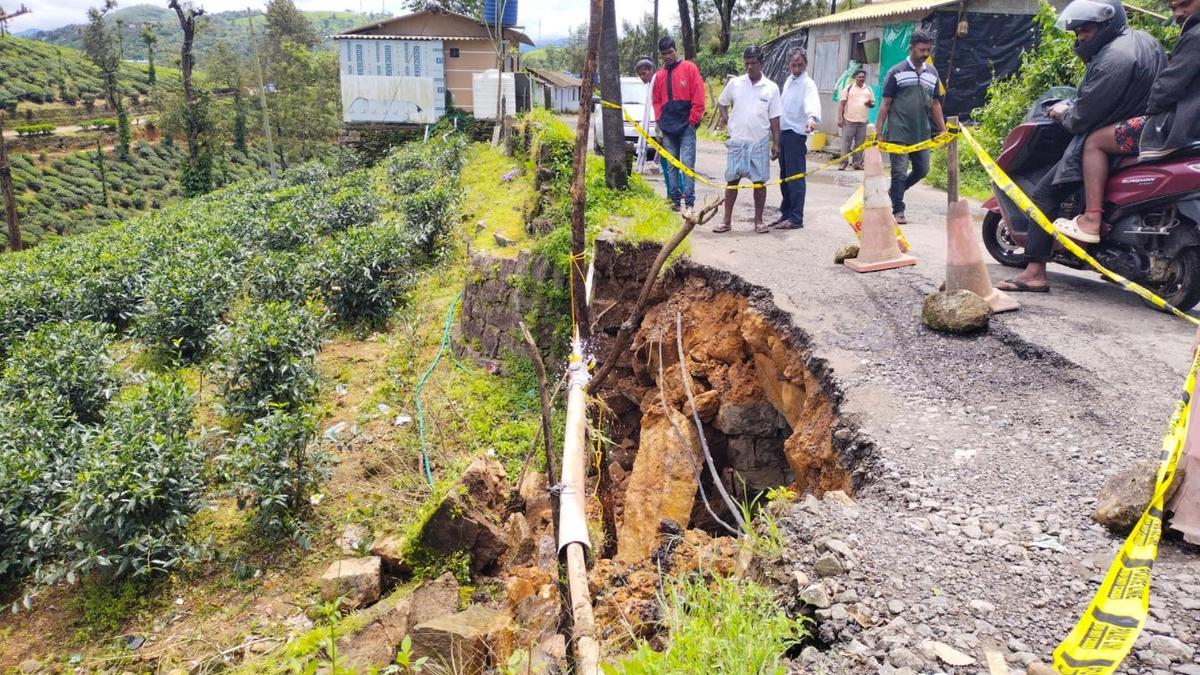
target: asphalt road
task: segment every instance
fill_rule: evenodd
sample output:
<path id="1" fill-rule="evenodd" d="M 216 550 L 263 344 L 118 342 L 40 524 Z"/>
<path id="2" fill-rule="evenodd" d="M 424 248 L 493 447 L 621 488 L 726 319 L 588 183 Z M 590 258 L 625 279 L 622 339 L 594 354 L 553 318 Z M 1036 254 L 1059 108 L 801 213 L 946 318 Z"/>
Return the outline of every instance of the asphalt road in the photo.
<path id="1" fill-rule="evenodd" d="M 791 524 L 794 551 L 810 550 L 815 536 L 835 536 L 851 544 L 860 563 L 851 578 L 833 581 L 836 592 L 854 591 L 878 621 L 868 629 L 828 627 L 833 650 L 802 669 L 812 672 L 896 672 L 908 654 L 889 655 L 899 645 L 921 656 L 920 643 L 931 638 L 956 646 L 976 659 L 975 673 L 983 662 L 983 644 L 999 644 L 1013 672 L 1022 672 L 1029 653 L 1043 662 L 1086 606 L 1120 542 L 1089 519 L 1096 493 L 1107 477 L 1138 459 L 1158 457 L 1163 432 L 1186 373 L 1194 330 L 1187 323 L 1146 307 L 1139 299 L 1089 273 L 1052 267 L 1050 294 L 1014 294 L 1022 309 L 993 318 L 987 334 L 963 338 L 934 334 L 919 323 L 920 304 L 944 277 L 946 195 L 922 184 L 909 192 L 906 233 L 920 262 L 916 267 L 861 275 L 832 263 L 835 250 L 854 239 L 838 208 L 860 182 L 862 173 L 834 171 L 809 178 L 805 229 L 753 234 L 751 198 L 745 191 L 737 203 L 732 233 L 713 234 L 711 223 L 693 234 L 692 259 L 727 270 L 772 291 L 775 301 L 811 339 L 813 357 L 829 362 L 844 394 L 842 408 L 879 447 L 875 479 L 859 493 L 859 507 L 851 520 L 819 519 L 798 508 Z M 1153 620 L 1133 656 L 1124 672 L 1168 672 L 1193 656 L 1162 664 L 1146 647 L 1153 636 L 1200 644 L 1200 556 L 1195 548 L 1167 542 L 1156 565 Z M 724 149 L 719 143 L 700 142 L 697 169 L 709 176 L 723 175 Z M 768 220 L 774 220 L 779 188 L 769 188 Z M 995 282 L 1014 271 L 994 263 L 987 269 Z M 1061 549 L 1045 550 L 1032 543 L 1049 535 Z M 955 670 L 933 660 L 914 671 Z M 997 531 L 1016 544 L 1009 547 L 987 533 Z M 701 185 L 698 203 L 718 192 Z M 986 534 L 981 541 L 968 534 L 979 526 Z M 661 189 L 661 176 L 647 177 Z"/>

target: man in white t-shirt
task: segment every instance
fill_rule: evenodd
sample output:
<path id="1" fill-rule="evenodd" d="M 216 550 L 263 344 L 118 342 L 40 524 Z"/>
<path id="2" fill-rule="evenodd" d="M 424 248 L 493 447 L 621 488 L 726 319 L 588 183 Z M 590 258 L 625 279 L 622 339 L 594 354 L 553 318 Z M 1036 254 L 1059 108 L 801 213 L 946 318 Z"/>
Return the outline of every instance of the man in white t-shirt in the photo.
<path id="1" fill-rule="evenodd" d="M 736 188 L 742 178 L 749 178 L 756 186 L 753 191 L 755 209 L 754 228 L 757 233 L 769 232 L 769 228 L 762 222 L 766 196 L 765 181 L 769 178 L 770 162 L 779 156 L 782 106 L 779 87 L 763 74 L 764 53 L 760 46 L 752 46 L 744 49 L 743 56 L 746 73 L 729 81 L 718 99 L 719 117 L 717 128 L 728 127 L 726 181 L 724 223 L 714 228 L 713 232 L 727 232 L 731 229 L 733 208 L 738 192 Z"/>

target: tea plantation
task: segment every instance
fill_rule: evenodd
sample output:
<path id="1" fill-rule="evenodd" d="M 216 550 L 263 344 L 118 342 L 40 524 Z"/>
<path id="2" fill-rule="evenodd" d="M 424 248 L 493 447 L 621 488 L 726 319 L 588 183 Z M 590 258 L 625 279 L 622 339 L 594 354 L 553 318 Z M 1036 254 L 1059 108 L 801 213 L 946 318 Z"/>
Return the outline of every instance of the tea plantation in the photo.
<path id="1" fill-rule="evenodd" d="M 41 103 L 62 102 L 70 105 L 98 98 L 103 90 L 99 69 L 79 50 L 51 45 L 43 42 L 11 36 L 2 36 L 0 40 L 0 106 L 10 107 L 18 102 Z M 120 89 L 125 96 L 149 94 L 150 90 L 146 65 L 123 61 L 118 78 Z M 174 71 L 159 68 L 159 79 Z"/>
<path id="2" fill-rule="evenodd" d="M 382 323 L 405 298 L 419 269 L 436 261 L 457 208 L 457 178 L 466 142 L 451 136 L 442 141 L 406 146 L 371 169 L 310 164 L 296 168 L 279 181 L 245 181 L 206 196 L 112 226 L 0 257 L 0 435 L 0 583 L 23 582 L 31 594 L 44 584 L 88 575 L 108 579 L 170 570 L 205 553 L 188 528 L 192 518 L 211 498 L 234 495 L 252 512 L 252 525 L 264 536 L 303 539 L 310 493 L 327 475 L 327 461 L 314 440 L 317 354 L 328 329 L 337 326 L 358 328 Z M 396 191 L 395 184 L 419 185 L 420 192 Z M 203 408 L 208 428 L 196 421 Z"/>
<path id="3" fill-rule="evenodd" d="M 19 216 L 25 246 L 31 246 L 61 236 L 85 233 L 131 217 L 142 211 L 159 209 L 181 197 L 180 176 L 186 153 L 181 145 L 152 144 L 140 140 L 133 146 L 129 162 L 119 162 L 107 150 L 101 163 L 95 151 L 78 152 L 62 157 L 44 159 L 34 155 L 13 155 L 11 159 Z M 215 161 L 214 178 L 218 187 L 265 173 L 265 152 L 252 145 L 245 154 L 230 147 L 222 149 L 226 154 Z"/>

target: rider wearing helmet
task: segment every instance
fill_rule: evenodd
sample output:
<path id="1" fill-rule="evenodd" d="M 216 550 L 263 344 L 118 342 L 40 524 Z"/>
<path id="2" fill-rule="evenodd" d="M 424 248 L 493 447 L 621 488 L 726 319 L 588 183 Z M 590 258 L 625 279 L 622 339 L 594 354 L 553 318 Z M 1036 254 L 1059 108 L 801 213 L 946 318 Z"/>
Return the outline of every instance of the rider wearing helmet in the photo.
<path id="1" fill-rule="evenodd" d="M 1029 197 L 1048 218 L 1053 221 L 1063 200 L 1078 188 L 1082 178 L 1082 151 L 1088 134 L 1095 130 L 1142 114 L 1157 74 L 1166 65 L 1166 55 L 1158 41 L 1147 33 L 1129 28 L 1124 8 L 1120 0 L 1074 0 L 1060 14 L 1056 22 L 1058 29 L 1075 32 L 1074 53 L 1085 63 L 1086 69 L 1075 99 L 1055 104 L 1046 114 L 1074 135 L 1062 158 L 1030 192 Z M 1031 224 L 1025 252 L 1027 265 L 1023 273 L 996 286 L 1003 291 L 1044 291 L 1048 290 L 1045 269 L 1052 253 L 1053 238 L 1035 224 Z"/>

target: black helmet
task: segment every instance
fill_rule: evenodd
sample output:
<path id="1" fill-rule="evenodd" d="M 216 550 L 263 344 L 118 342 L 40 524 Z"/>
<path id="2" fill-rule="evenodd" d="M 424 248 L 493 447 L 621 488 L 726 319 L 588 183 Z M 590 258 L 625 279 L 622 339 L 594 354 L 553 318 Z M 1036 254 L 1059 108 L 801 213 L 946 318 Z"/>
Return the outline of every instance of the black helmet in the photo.
<path id="1" fill-rule="evenodd" d="M 1121 27 L 1126 26 L 1127 18 L 1123 4 L 1118 0 L 1074 0 L 1063 9 L 1058 16 L 1055 24 L 1060 30 L 1071 31 L 1086 23 L 1094 23 L 1101 24 L 1112 21 Z"/>
<path id="2" fill-rule="evenodd" d="M 1059 15 L 1055 23 L 1056 27 L 1065 31 L 1073 31 L 1086 24 L 1096 24 L 1099 28 L 1095 35 L 1086 41 L 1076 40 L 1072 50 L 1084 61 L 1088 62 L 1105 46 L 1125 30 L 1127 22 L 1127 17 L 1121 0 L 1073 0 Z"/>

